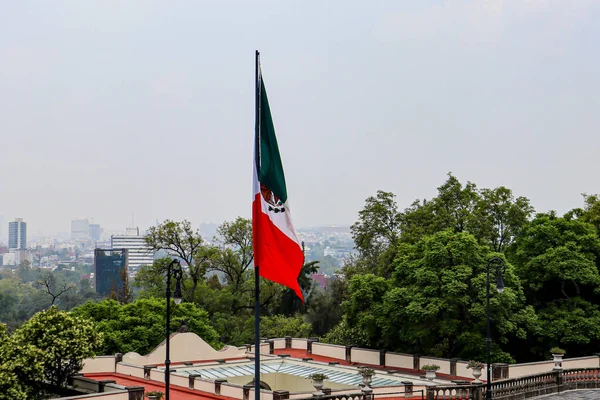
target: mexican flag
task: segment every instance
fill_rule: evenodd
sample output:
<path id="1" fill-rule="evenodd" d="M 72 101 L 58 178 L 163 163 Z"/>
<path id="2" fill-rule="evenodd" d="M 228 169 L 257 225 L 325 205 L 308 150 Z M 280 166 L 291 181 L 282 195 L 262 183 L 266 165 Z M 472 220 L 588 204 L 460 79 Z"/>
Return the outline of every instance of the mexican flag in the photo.
<path id="1" fill-rule="evenodd" d="M 253 232 L 254 264 L 258 267 L 259 275 L 267 279 L 281 284 L 293 290 L 303 302 L 303 297 L 298 280 L 304 261 L 301 244 L 292 222 L 283 168 L 276 138 L 265 88 L 260 72 L 258 72 L 257 114 L 258 124 L 255 136 L 253 202 L 252 214 Z"/>

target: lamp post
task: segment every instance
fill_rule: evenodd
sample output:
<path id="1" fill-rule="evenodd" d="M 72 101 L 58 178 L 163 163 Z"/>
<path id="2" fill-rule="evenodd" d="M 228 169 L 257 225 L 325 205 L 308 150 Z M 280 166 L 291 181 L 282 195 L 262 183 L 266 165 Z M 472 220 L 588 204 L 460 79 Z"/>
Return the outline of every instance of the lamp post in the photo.
<path id="1" fill-rule="evenodd" d="M 171 288 L 171 276 L 174 276 L 176 280 L 176 285 L 173 297 L 176 304 L 178 304 L 182 301 L 181 286 L 182 270 L 181 265 L 178 259 L 173 259 L 167 268 L 166 295 L 166 349 L 165 372 L 165 400 L 169 400 L 170 382 L 170 310 Z"/>
<path id="2" fill-rule="evenodd" d="M 503 273 L 506 271 L 506 265 L 503 259 L 499 257 L 494 257 L 489 262 L 487 266 L 487 282 L 486 286 L 487 308 L 487 366 L 486 398 L 485 400 L 492 399 L 491 382 L 491 368 L 490 364 L 491 352 L 491 334 L 490 311 L 490 271 L 493 265 L 495 268 L 495 272 L 497 279 L 496 288 L 499 294 L 504 291 Z"/>

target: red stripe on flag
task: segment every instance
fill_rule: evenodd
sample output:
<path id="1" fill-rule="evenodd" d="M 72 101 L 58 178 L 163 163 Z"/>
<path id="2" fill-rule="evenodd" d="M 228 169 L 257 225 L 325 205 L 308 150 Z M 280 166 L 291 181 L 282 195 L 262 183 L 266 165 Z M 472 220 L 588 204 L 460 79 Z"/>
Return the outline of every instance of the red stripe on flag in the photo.
<path id="1" fill-rule="evenodd" d="M 301 290 L 298 282 L 298 278 L 302 268 L 304 259 L 302 251 L 299 245 L 285 234 L 273 224 L 268 215 L 262 212 L 260 193 L 257 193 L 253 202 L 253 231 L 254 253 L 254 263 L 259 266 L 259 274 L 264 278 L 281 284 L 293 290 L 300 299 L 304 302 Z"/>

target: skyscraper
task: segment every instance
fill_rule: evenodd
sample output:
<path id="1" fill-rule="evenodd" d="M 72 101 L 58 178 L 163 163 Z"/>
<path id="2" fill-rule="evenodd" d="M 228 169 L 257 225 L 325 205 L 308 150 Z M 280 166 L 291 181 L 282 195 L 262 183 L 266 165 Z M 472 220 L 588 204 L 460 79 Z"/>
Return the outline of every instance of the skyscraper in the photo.
<path id="1" fill-rule="evenodd" d="M 154 258 L 154 250 L 149 246 L 147 244 L 143 235 L 139 235 L 139 228 L 127 228 L 127 232 L 126 235 L 111 235 L 111 249 L 128 249 L 128 269 L 132 272 L 137 272 L 142 265 L 152 265 Z"/>
<path id="2" fill-rule="evenodd" d="M 95 249 L 94 256 L 94 274 L 96 292 L 101 295 L 107 296 L 112 292 L 118 297 L 123 289 L 127 275 L 127 249 L 121 249 L 116 250 L 108 249 Z"/>
<path id="3" fill-rule="evenodd" d="M 26 224 L 22 218 L 16 218 L 14 222 L 9 222 L 9 251 L 21 250 L 25 250 L 27 246 L 26 240 L 27 236 L 26 229 Z"/>
<path id="4" fill-rule="evenodd" d="M 89 224 L 89 235 L 92 241 L 99 241 L 101 237 L 102 231 L 102 230 L 99 224 Z"/>
<path id="5" fill-rule="evenodd" d="M 71 239 L 75 241 L 86 241 L 90 239 L 90 227 L 88 219 L 76 219 L 71 221 Z"/>

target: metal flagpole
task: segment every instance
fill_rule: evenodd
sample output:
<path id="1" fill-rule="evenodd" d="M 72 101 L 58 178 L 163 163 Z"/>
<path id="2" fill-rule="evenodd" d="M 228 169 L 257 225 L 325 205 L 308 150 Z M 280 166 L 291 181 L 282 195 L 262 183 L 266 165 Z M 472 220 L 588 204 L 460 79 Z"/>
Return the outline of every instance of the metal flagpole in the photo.
<path id="1" fill-rule="evenodd" d="M 255 379 L 255 400 L 260 400 L 260 314 L 259 309 L 260 305 L 259 290 L 259 266 L 255 264 L 254 268 L 255 276 Z M 260 152 L 258 147 L 260 144 L 259 140 L 260 120 L 260 67 L 259 52 L 257 49 L 255 56 L 255 147 L 258 166 L 261 163 L 259 158 Z"/>

